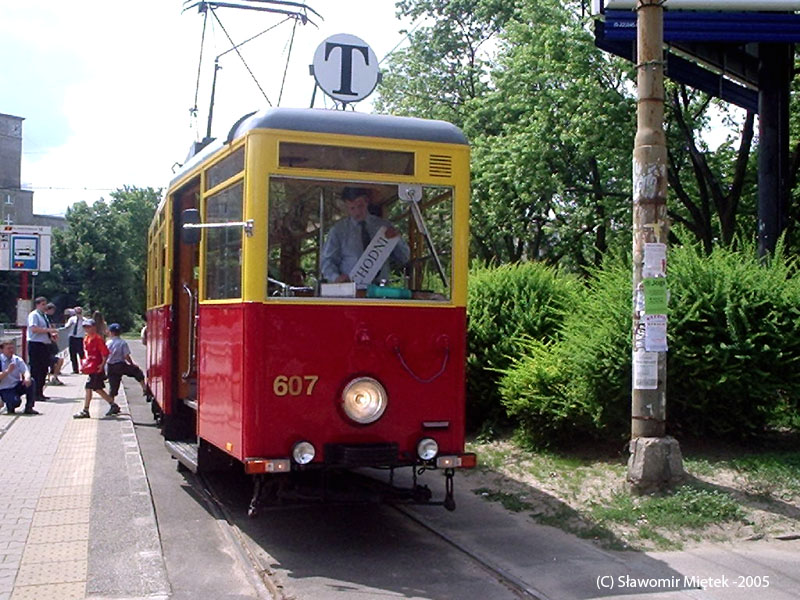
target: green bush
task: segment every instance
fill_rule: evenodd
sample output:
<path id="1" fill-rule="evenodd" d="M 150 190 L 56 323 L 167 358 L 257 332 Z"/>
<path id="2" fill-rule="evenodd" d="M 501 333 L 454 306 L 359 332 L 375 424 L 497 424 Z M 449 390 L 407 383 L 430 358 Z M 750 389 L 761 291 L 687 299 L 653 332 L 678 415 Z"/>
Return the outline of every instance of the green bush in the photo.
<path id="1" fill-rule="evenodd" d="M 751 244 L 739 251 L 717 248 L 708 258 L 691 246 L 680 247 L 670 255 L 669 286 L 672 296 L 669 319 L 670 349 L 668 356 L 668 421 L 680 432 L 720 436 L 735 435 L 739 437 L 761 432 L 784 402 L 794 402 L 800 395 L 800 281 L 793 260 L 787 260 L 779 253 L 765 265 L 760 262 Z"/>
<path id="2" fill-rule="evenodd" d="M 500 390 L 509 414 L 519 425 L 523 439 L 534 445 L 546 445 L 574 435 L 589 435 L 596 438 L 617 435 L 626 429 L 629 415 L 631 370 L 630 343 L 631 314 L 630 269 L 619 263 L 595 272 L 574 308 L 564 319 L 559 340 L 545 343 L 531 340 L 525 345 L 525 354 L 513 361 L 501 380 Z"/>
<path id="3" fill-rule="evenodd" d="M 764 266 L 759 262 L 751 245 L 739 251 L 717 248 L 709 257 L 688 245 L 671 251 L 668 280 L 670 295 L 667 409 L 668 428 L 674 433 L 719 436 L 747 436 L 764 430 L 777 412 L 785 413 L 787 405 L 796 414 L 800 388 L 800 281 L 792 262 L 778 255 Z M 530 341 L 525 347 L 525 354 L 509 364 L 501 381 L 501 393 L 509 414 L 518 420 L 524 439 L 541 446 L 571 435 L 610 439 L 626 437 L 629 431 L 631 372 L 630 340 L 631 316 L 630 266 L 615 264 L 596 272 L 573 312 L 565 317 L 559 341 L 544 344 Z"/>
<path id="4" fill-rule="evenodd" d="M 498 424 L 505 419 L 505 413 L 497 387 L 501 369 L 505 369 L 513 357 L 519 353 L 519 339 L 524 336 L 539 340 L 550 340 L 556 335 L 565 312 L 572 310 L 580 284 L 576 278 L 541 263 L 528 262 L 494 267 L 474 265 L 470 273 L 468 297 L 467 422 L 470 429 Z"/>

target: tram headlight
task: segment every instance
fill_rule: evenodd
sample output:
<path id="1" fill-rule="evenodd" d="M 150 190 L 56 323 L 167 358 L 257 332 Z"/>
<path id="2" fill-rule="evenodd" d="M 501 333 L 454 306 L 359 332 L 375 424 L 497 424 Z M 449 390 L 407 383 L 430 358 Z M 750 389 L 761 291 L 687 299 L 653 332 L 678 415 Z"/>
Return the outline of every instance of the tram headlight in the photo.
<path id="1" fill-rule="evenodd" d="M 417 453 L 420 459 L 427 461 L 431 460 L 437 456 L 439 449 L 438 444 L 433 438 L 422 438 L 417 445 Z"/>
<path id="2" fill-rule="evenodd" d="M 292 456 L 295 462 L 300 465 L 304 465 L 309 463 L 315 458 L 316 451 L 313 445 L 307 441 L 299 441 L 293 447 L 292 452 Z"/>
<path id="3" fill-rule="evenodd" d="M 377 380 L 367 377 L 362 377 L 353 380 L 346 386 L 342 394 L 343 409 L 348 417 L 356 423 L 365 424 L 373 423 L 381 417 L 385 410 L 388 403 L 388 397 L 385 389 Z"/>

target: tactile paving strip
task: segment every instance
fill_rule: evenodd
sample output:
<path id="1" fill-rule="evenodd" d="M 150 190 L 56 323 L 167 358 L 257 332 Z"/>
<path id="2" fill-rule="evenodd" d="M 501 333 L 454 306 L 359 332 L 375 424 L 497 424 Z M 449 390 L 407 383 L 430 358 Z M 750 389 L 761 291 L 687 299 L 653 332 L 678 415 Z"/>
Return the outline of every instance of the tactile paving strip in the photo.
<path id="1" fill-rule="evenodd" d="M 85 597 L 88 562 L 89 519 L 97 428 L 96 414 L 93 419 L 75 421 L 71 419 L 66 423 L 57 450 L 49 461 L 49 470 L 39 491 L 39 500 L 30 519 L 30 528 L 10 600 L 64 600 L 81 599 Z"/>

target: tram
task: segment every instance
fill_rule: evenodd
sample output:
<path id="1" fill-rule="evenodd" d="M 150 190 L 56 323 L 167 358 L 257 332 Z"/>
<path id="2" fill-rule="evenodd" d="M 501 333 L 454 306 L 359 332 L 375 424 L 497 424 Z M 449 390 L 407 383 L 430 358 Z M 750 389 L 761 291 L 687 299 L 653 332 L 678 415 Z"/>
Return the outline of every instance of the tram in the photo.
<path id="1" fill-rule="evenodd" d="M 412 482 L 396 492 L 413 501 L 454 507 L 453 472 L 476 465 L 475 455 L 464 451 L 464 410 L 469 180 L 469 146 L 461 130 L 446 122 L 332 110 L 275 108 L 245 116 L 232 126 L 227 137 L 203 147 L 176 172 L 150 226 L 147 280 L 147 380 L 154 393 L 153 409 L 172 455 L 192 471 L 212 470 L 227 460 L 255 477 L 252 514 L 267 488 L 279 495 L 290 487 L 293 474 L 375 468 L 389 471 L 409 467 Z M 335 278 L 325 270 L 338 251 L 332 247 L 336 224 L 353 216 L 347 210 L 354 191 L 382 227 L 356 248 L 357 263 Z M 431 491 L 417 482 L 418 472 L 435 468 L 444 474 L 444 499 L 435 501 Z"/>

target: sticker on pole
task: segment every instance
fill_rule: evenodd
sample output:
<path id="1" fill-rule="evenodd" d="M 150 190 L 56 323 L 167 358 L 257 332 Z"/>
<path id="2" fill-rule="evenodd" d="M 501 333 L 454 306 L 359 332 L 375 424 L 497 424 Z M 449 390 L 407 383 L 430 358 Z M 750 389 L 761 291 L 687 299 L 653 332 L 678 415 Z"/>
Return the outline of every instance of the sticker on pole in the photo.
<path id="1" fill-rule="evenodd" d="M 633 388 L 639 390 L 658 389 L 658 358 L 659 354 L 656 352 L 648 352 L 639 350 L 633 353 Z"/>

